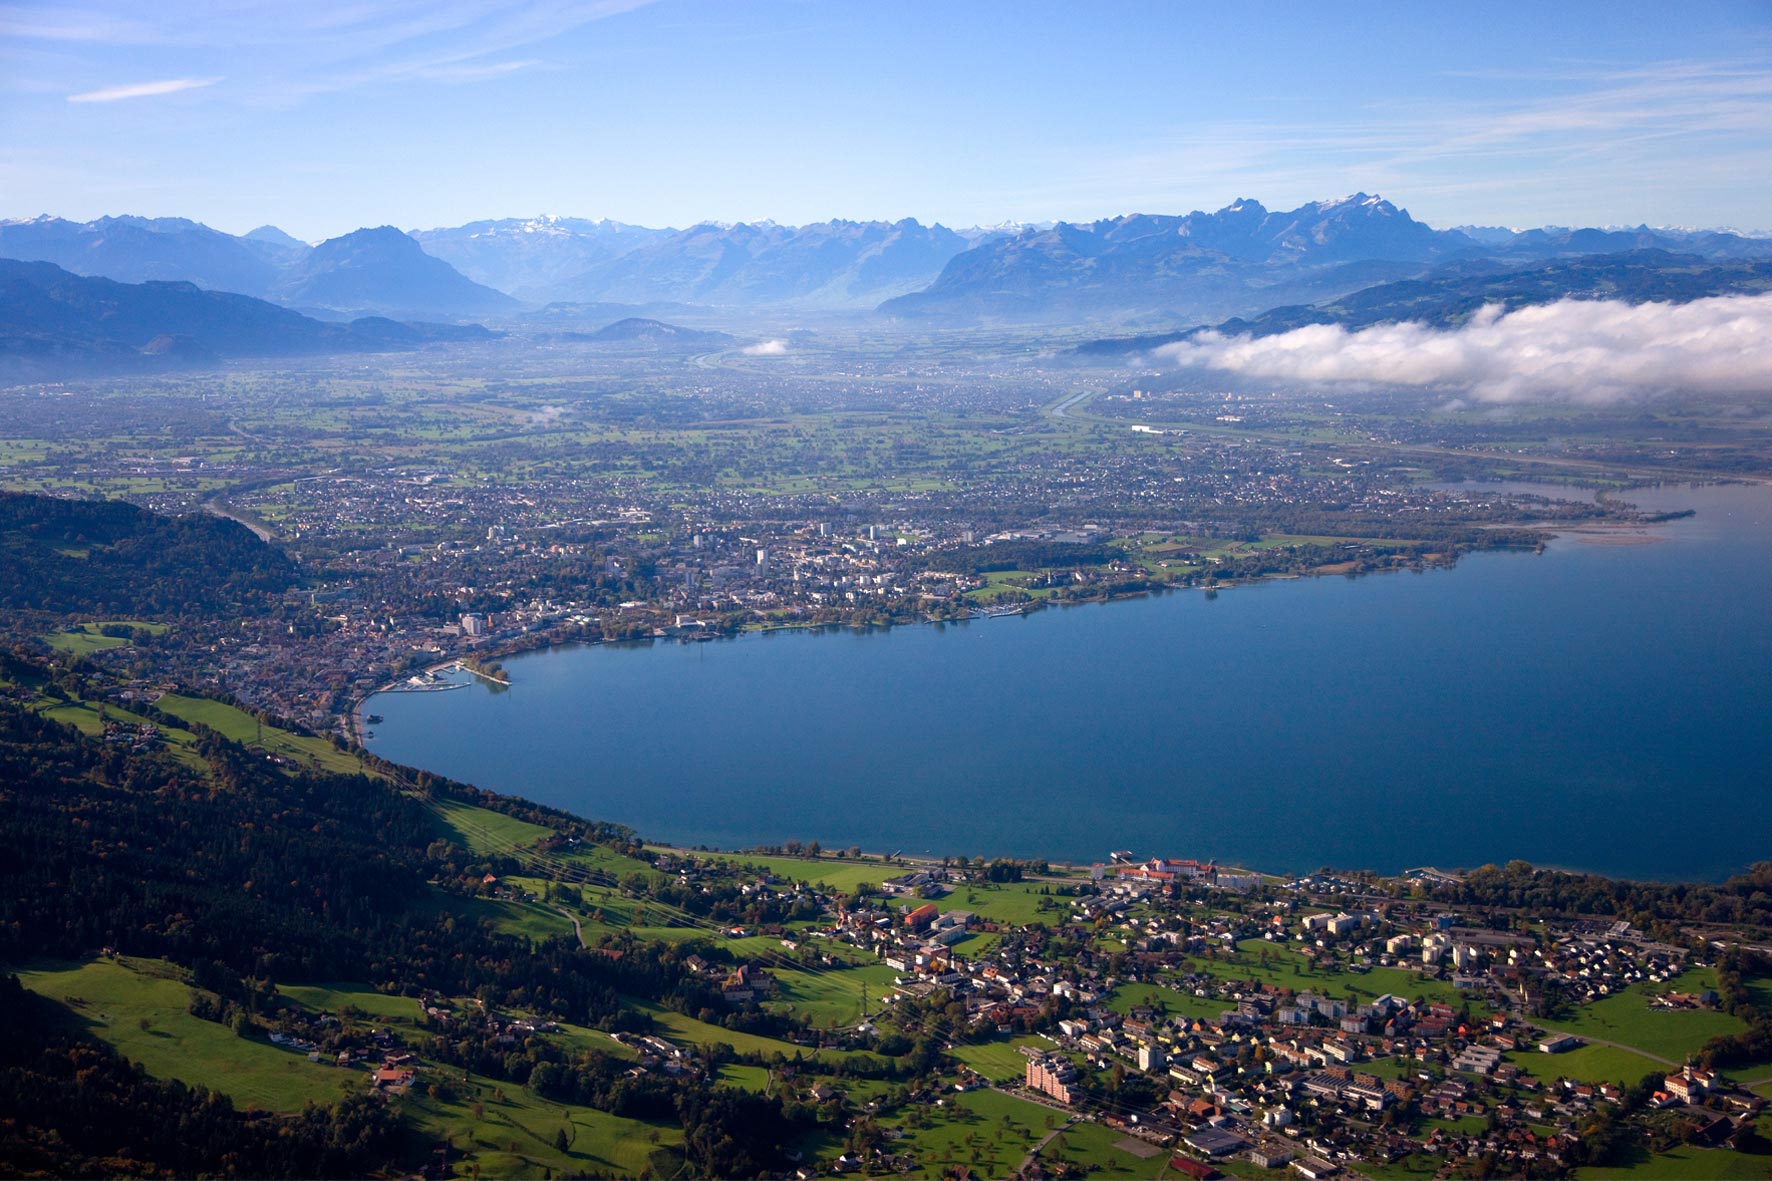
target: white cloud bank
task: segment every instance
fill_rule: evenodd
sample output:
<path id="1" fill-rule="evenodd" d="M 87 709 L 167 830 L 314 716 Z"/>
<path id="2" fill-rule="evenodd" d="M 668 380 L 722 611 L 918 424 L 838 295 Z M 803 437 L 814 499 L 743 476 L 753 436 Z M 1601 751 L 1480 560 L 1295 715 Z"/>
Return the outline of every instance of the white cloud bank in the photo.
<path id="1" fill-rule="evenodd" d="M 745 347 L 741 351 L 745 356 L 778 356 L 785 355 L 788 351 L 788 346 L 785 341 L 777 339 L 763 342 Z"/>
<path id="2" fill-rule="evenodd" d="M 186 78 L 116 86 L 70 95 L 67 101 L 74 103 L 107 103 L 136 98 L 160 96 L 211 86 L 223 79 L 217 78 L 194 79 Z"/>
<path id="3" fill-rule="evenodd" d="M 1309 383 L 1351 383 L 1441 389 L 1489 402 L 1563 401 L 1599 404 L 1679 391 L 1703 393 L 1772 393 L 1772 295 L 1711 297 L 1683 304 L 1569 300 L 1503 314 L 1498 306 L 1486 307 L 1462 327 L 1443 331 L 1416 322 L 1377 326 L 1351 332 L 1339 326 L 1310 326 L 1263 338 L 1212 333 L 1156 350 L 1159 357 L 1184 367 L 1218 370 L 1252 378 Z"/>

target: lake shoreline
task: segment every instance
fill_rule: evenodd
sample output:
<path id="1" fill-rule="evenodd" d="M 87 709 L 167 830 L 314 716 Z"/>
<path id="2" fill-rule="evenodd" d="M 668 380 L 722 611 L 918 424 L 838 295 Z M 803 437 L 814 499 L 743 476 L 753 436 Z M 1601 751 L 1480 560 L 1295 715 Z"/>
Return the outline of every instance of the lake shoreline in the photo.
<path id="1" fill-rule="evenodd" d="M 1029 627 L 938 629 L 789 622 L 750 631 L 790 642 L 697 649 L 704 635 L 645 637 L 645 646 L 593 636 L 529 637 L 537 663 L 511 668 L 521 693 L 386 699 L 375 752 L 486 787 L 630 825 L 673 845 L 745 849 L 815 835 L 830 848 L 860 846 L 920 856 L 959 852 L 1087 863 L 1113 848 L 1290 870 L 1349 864 L 1386 872 L 1410 865 L 1470 866 L 1510 858 L 1633 879 L 1717 881 L 1772 853 L 1746 828 L 1729 840 L 1697 842 L 1698 800 L 1756 807 L 1766 793 L 1754 761 L 1772 756 L 1772 737 L 1750 719 L 1772 707 L 1772 690 L 1753 671 L 1772 658 L 1772 634 L 1749 593 L 1772 569 L 1772 510 L 1761 489 L 1668 490 L 1644 508 L 1699 506 L 1700 518 L 1555 529 L 1544 561 L 1421 564 L 1459 574 L 1418 584 L 1356 578 L 1285 592 L 1302 578 L 1244 578 L 1218 587 L 1276 584 L 1268 598 L 1167 599 L 1141 587 L 1121 611 L 1019 616 Z M 793 634 L 848 633 L 856 643 L 792 643 Z M 567 651 L 607 646 L 601 657 Z"/>

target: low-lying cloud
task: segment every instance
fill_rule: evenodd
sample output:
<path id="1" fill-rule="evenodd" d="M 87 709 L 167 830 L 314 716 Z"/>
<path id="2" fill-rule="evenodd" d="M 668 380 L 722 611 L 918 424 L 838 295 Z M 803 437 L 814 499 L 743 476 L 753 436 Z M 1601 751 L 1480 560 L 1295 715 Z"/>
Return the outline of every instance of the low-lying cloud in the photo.
<path id="1" fill-rule="evenodd" d="M 758 343 L 744 348 L 740 351 L 746 356 L 778 356 L 785 355 L 788 351 L 788 343 L 778 339 Z"/>
<path id="2" fill-rule="evenodd" d="M 1599 404 L 1683 391 L 1701 393 L 1772 393 L 1772 295 L 1710 297 L 1683 304 L 1570 300 L 1503 313 L 1498 305 L 1488 306 L 1457 329 L 1437 329 L 1414 321 L 1350 331 L 1338 326 L 1309 326 L 1264 338 L 1208 334 L 1156 350 L 1159 357 L 1184 367 L 1217 370 L 1252 378 L 1318 384 L 1346 383 L 1440 389 L 1492 403 L 1554 401 Z"/>

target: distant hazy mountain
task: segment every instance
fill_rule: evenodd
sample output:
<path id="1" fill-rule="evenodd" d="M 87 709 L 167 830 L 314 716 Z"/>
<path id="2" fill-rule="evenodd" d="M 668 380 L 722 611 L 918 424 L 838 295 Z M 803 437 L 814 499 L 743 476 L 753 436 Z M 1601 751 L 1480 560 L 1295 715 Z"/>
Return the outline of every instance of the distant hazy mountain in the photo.
<path id="1" fill-rule="evenodd" d="M 300 258 L 279 283 L 277 293 L 281 301 L 292 305 L 422 316 L 468 316 L 512 312 L 520 305 L 513 297 L 471 281 L 442 260 L 428 255 L 415 240 L 390 225 L 355 232 L 322 242 Z"/>
<path id="2" fill-rule="evenodd" d="M 589 269 L 561 286 L 558 299 L 642 304 L 665 301 L 718 306 L 792 305 L 829 308 L 867 308 L 890 296 L 919 289 L 933 280 L 947 261 L 968 248 L 969 241 L 949 229 L 908 219 L 894 223 L 834 221 L 789 228 L 769 222 L 736 224 L 704 223 L 653 241 Z"/>
<path id="3" fill-rule="evenodd" d="M 591 332 L 573 331 L 545 334 L 548 338 L 604 344 L 634 344 L 686 348 L 719 347 L 733 343 L 738 339 L 724 332 L 699 330 L 641 317 L 628 317 Z"/>
<path id="4" fill-rule="evenodd" d="M 1289 211 L 1270 211 L 1256 200 L 1242 199 L 1214 213 L 1195 212 L 1182 216 L 1136 214 L 1084 224 L 1064 223 L 983 243 L 953 259 L 927 290 L 886 302 L 880 310 L 897 316 L 1034 320 L 1176 316 L 1220 316 L 1347 290 L 1411 273 L 1427 262 L 1479 248 L 1463 234 L 1434 231 L 1383 199 L 1361 193 L 1336 201 L 1317 202 Z"/>
<path id="5" fill-rule="evenodd" d="M 1553 227 L 1523 231 L 1493 246 L 1494 251 L 1503 258 L 1553 257 L 1646 250 L 1660 250 L 1715 259 L 1772 257 L 1772 240 L 1722 231 L 1661 229 L 1640 226 L 1633 229 L 1572 229 Z"/>
<path id="6" fill-rule="evenodd" d="M 295 265 L 313 249 L 309 244 L 293 237 L 275 226 L 263 225 L 239 237 L 238 241 L 283 273 Z"/>
<path id="7" fill-rule="evenodd" d="M 247 241 L 261 243 L 301 253 L 311 248 L 309 244 L 290 235 L 274 225 L 265 224 L 241 236 Z"/>
<path id="8" fill-rule="evenodd" d="M 1483 306 L 1499 305 L 1508 311 L 1573 298 L 1682 303 L 1717 295 L 1757 294 L 1772 290 L 1772 258 L 1714 261 L 1694 255 L 1651 249 L 1538 262 L 1521 269 L 1502 269 L 1494 260 L 1464 260 L 1436 271 L 1426 278 L 1382 284 L 1314 305 L 1279 307 L 1249 319 L 1234 318 L 1212 327 L 1227 335 L 1267 336 L 1314 324 L 1337 324 L 1352 330 L 1385 323 L 1416 321 L 1439 327 L 1460 325 Z M 1204 326 L 1180 331 L 1090 342 L 1073 351 L 1084 356 L 1111 357 L 1130 355 L 1188 338 L 1206 330 Z"/>
<path id="9" fill-rule="evenodd" d="M 1772 238 L 1708 230 L 1543 227 L 1524 231 L 1477 225 L 1435 231 L 1382 198 L 1361 193 L 1278 212 L 1246 198 L 1211 213 L 1121 216 L 1088 223 L 1007 223 L 956 230 L 917 222 L 705 223 L 681 231 L 565 217 L 493 220 L 403 234 L 389 227 L 358 231 L 312 247 L 269 225 L 236 237 L 181 218 L 110 217 L 83 224 L 50 217 L 0 222 L 0 256 L 52 262 L 73 272 L 125 281 L 186 280 L 205 288 L 270 298 L 321 317 L 370 311 L 408 318 L 479 317 L 513 313 L 518 303 L 580 306 L 549 318 L 596 323 L 598 312 L 679 318 L 671 309 L 847 311 L 875 308 L 897 317 L 1040 322 L 1087 321 L 1178 327 L 1326 300 L 1387 282 L 1417 279 L 1452 263 L 1469 263 L 1479 273 L 1520 269 L 1541 261 L 1654 249 L 1718 260 L 1772 257 Z"/>
<path id="10" fill-rule="evenodd" d="M 60 377 L 83 372 L 121 372 L 195 364 L 236 357 L 279 356 L 406 349 L 434 340 L 486 339 L 494 335 L 480 326 L 406 324 L 372 316 L 345 324 L 325 323 L 251 296 L 203 290 L 188 282 L 122 283 L 105 278 L 78 276 L 50 263 L 0 260 L 0 376 L 13 380 Z"/>
<path id="11" fill-rule="evenodd" d="M 545 216 L 537 218 L 478 221 L 459 227 L 414 231 L 410 234 L 431 256 L 445 260 L 470 279 L 524 300 L 546 303 L 561 297 L 564 284 L 594 267 L 677 232 L 670 229 L 653 229 L 611 221 Z"/>
<path id="12" fill-rule="evenodd" d="M 50 262 L 79 275 L 99 275 L 131 283 L 153 280 L 186 280 L 208 289 L 265 295 L 277 280 L 279 268 L 244 241 L 189 220 L 109 217 L 83 224 L 47 216 L 19 221 L 0 221 L 0 258 Z"/>
<path id="13" fill-rule="evenodd" d="M 1534 230 L 1521 233 L 1482 227 L 1437 232 L 1382 198 L 1361 194 L 1277 213 L 1252 200 L 1241 200 L 1214 212 L 1172 216 L 1133 215 L 1081 225 L 1065 223 L 984 243 L 954 258 L 928 290 L 885 302 L 880 310 L 897 316 L 1040 321 L 1088 319 L 1201 322 L 1334 297 L 1377 284 L 1425 275 L 1432 267 L 1460 259 L 1482 260 L 1505 269 L 1544 259 L 1647 249 L 1675 250 L 1708 258 L 1772 257 L 1772 242 L 1729 234 L 1670 231 Z"/>

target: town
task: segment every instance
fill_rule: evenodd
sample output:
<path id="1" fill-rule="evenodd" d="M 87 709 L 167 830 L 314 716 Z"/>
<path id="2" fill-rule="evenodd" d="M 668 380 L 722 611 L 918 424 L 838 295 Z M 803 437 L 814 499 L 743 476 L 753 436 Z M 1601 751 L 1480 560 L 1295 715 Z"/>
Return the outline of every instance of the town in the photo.
<path id="1" fill-rule="evenodd" d="M 1646 520 L 1624 497 L 1596 499 L 1591 489 L 1693 474 L 1730 457 L 1705 447 L 1619 447 L 1616 420 L 1595 420 L 1607 453 L 1525 438 L 1510 424 L 1378 401 L 1179 387 L 1069 367 L 1049 354 L 1029 361 L 1008 341 L 1001 356 L 905 358 L 841 338 L 776 359 L 597 352 L 594 380 L 569 367 L 571 355 L 506 343 L 459 349 L 407 384 L 336 364 L 234 372 L 187 390 L 194 378 L 102 379 L 20 391 L 0 478 L 12 490 L 121 496 L 155 511 L 230 514 L 298 563 L 288 590 L 231 619 L 188 619 L 152 641 L 82 651 L 141 690 L 172 683 L 226 697 L 313 732 L 360 737 L 355 707 L 373 692 L 446 664 L 564 642 L 729 636 L 759 629 L 949 621 L 1174 589 L 1208 591 L 1258 579 L 1367 573 L 1447 564 L 1473 549 L 1540 546 L 1552 531 L 1640 529 Z M 20 612 L 6 621 L 16 639 L 67 628 L 65 613 Z M 1646 438 L 1682 438 L 1694 428 L 1673 419 L 1631 425 Z M 1464 481 L 1520 478 L 1557 481 L 1531 491 Z"/>
<path id="2" fill-rule="evenodd" d="M 1587 1176 L 1586 1168 L 1641 1162 L 1644 1177 L 1677 1160 L 1720 1171 L 1761 1162 L 1772 1061 L 1738 1049 L 1772 965 L 1721 927 L 1693 924 L 1646 933 L 1624 920 L 1527 912 L 1482 900 L 1513 867 L 1463 876 L 1426 868 L 1393 878 L 1323 872 L 1291 880 L 1192 860 L 1139 859 L 1126 850 L 1087 868 L 958 858 L 919 862 L 802 844 L 733 854 L 619 843 L 617 852 L 531 825 L 493 837 L 496 814 L 460 809 L 456 823 L 480 845 L 490 869 L 462 886 L 514 930 L 562 929 L 595 953 L 622 957 L 639 937 L 657 939 L 708 999 L 697 1012 L 643 1005 L 593 1029 L 468 998 L 286 986 L 238 1030 L 407 1103 L 468 1105 L 498 1084 L 466 1085 L 460 1067 L 515 1080 L 543 1099 L 565 1093 L 553 1065 L 615 1058 L 632 1084 L 723 1085 L 782 1095 L 812 1120 L 781 1176 L 1261 1176 L 1408 1178 Z M 472 1046 L 536 1065 L 517 1073 Z"/>

